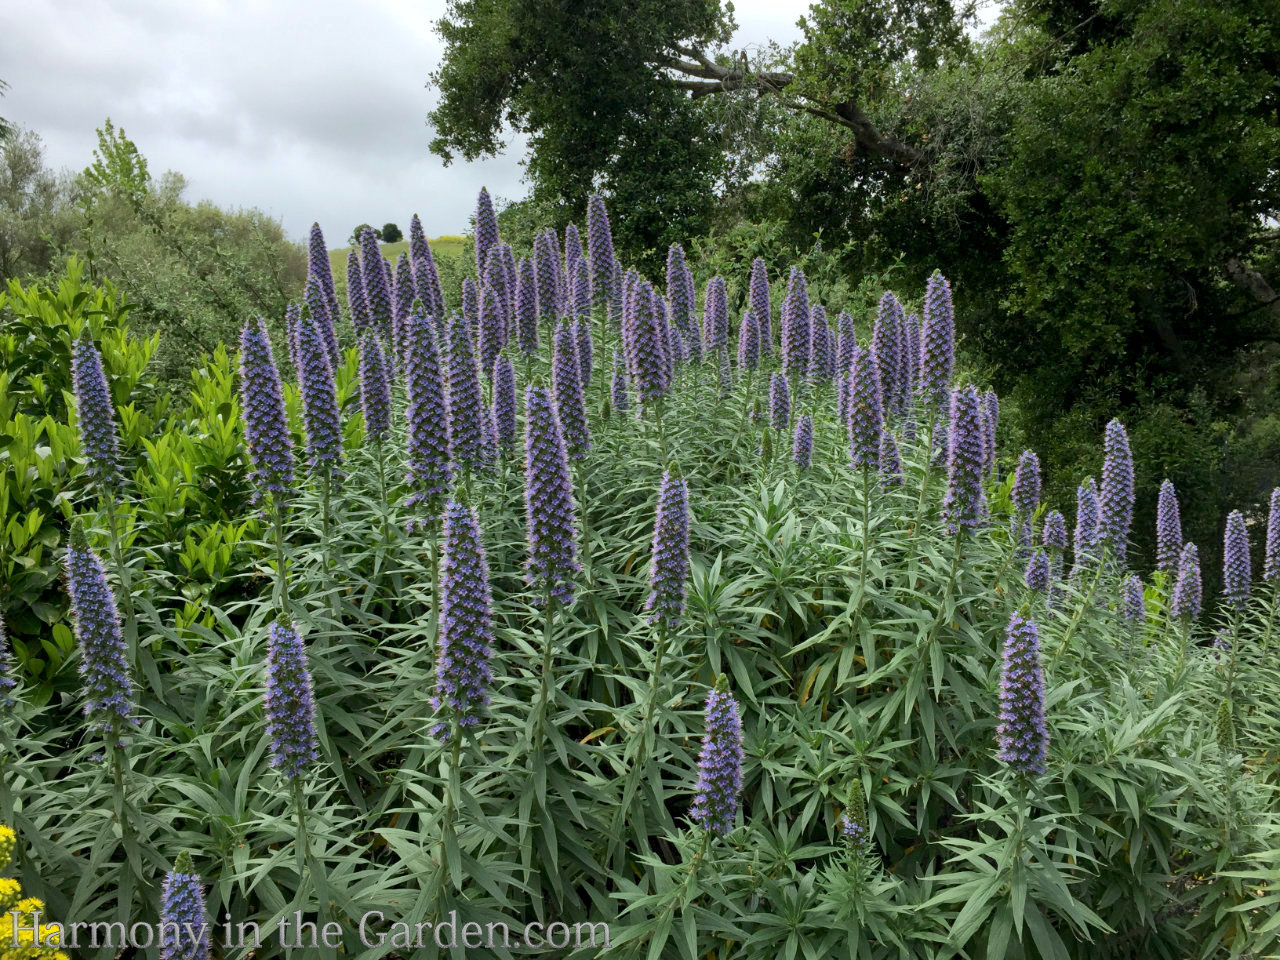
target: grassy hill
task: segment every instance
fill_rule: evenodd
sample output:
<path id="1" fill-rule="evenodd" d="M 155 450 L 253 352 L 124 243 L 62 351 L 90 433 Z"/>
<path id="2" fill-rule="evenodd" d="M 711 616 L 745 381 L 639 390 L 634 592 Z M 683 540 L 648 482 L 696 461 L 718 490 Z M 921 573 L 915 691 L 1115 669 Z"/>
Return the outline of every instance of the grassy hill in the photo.
<path id="1" fill-rule="evenodd" d="M 433 256 L 438 260 L 442 258 L 455 258 L 462 252 L 463 238 L 457 235 L 446 235 L 429 240 Z M 329 250 L 329 257 L 335 280 L 340 276 L 345 279 L 346 266 L 348 255 L 355 248 L 349 246 Z M 409 241 L 405 240 L 381 244 L 383 255 L 394 264 L 401 253 L 408 253 Z"/>

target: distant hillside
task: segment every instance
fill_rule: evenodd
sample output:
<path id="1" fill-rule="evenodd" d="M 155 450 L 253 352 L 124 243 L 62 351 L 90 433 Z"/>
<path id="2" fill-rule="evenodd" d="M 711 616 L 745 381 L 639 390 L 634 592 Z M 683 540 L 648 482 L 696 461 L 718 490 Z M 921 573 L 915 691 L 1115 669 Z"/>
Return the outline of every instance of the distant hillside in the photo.
<path id="1" fill-rule="evenodd" d="M 348 255 L 354 248 L 348 246 L 328 251 L 335 284 L 336 293 L 341 303 L 346 306 L 346 275 Z M 463 237 L 455 235 L 448 235 L 428 240 L 432 253 L 437 262 L 454 260 L 460 256 L 463 248 Z M 393 264 L 402 252 L 407 254 L 410 242 L 406 239 L 398 242 L 380 245 L 383 256 Z"/>

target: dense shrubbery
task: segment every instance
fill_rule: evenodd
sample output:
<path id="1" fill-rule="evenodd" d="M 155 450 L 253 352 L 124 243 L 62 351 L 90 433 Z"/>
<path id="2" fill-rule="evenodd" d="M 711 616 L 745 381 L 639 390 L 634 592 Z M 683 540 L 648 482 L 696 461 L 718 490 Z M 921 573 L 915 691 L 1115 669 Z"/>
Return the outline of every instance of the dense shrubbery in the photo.
<path id="1" fill-rule="evenodd" d="M 69 322 L 44 336 L 58 358 L 75 351 L 77 466 L 43 481 L 76 517 L 65 558 L 84 691 L 44 686 L 25 655 L 0 676 L 20 678 L 7 714 L 1 816 L 19 828 L 23 883 L 66 920 L 188 920 L 262 924 L 265 957 L 280 954 L 275 924 L 301 909 L 309 920 L 339 922 L 347 954 L 411 956 L 391 939 L 393 921 L 524 922 L 609 922 L 617 955 L 700 957 L 1262 956 L 1280 937 L 1276 623 L 1280 577 L 1280 495 L 1270 515 L 1231 518 L 1224 606 L 1201 611 L 1203 586 L 1218 579 L 1183 541 L 1170 489 L 1160 516 L 1165 567 L 1142 580 L 1127 565 L 1136 477 L 1124 426 L 1108 425 L 1098 483 L 1081 486 L 1071 549 L 1064 516 L 1043 500 L 1037 458 L 998 444 L 999 400 L 956 374 L 950 288 L 935 274 L 921 301 L 881 296 L 873 329 L 838 310 L 862 304 L 868 288 L 835 282 L 816 297 L 801 271 L 735 260 L 725 300 L 673 251 L 658 285 L 617 264 L 599 201 L 580 236 L 539 235 L 532 264 L 509 255 L 483 203 L 476 221 L 481 284 L 442 288 L 421 244 L 400 277 L 379 255 L 354 260 L 361 285 L 345 314 L 315 257 L 312 292 L 274 351 L 256 318 L 243 326 L 239 377 L 222 349 L 197 373 L 187 402 L 157 393 L 145 421 L 121 381 L 137 353 L 118 323 Z M 376 909 L 382 947 L 360 945 L 359 918 Z M 13 291 L 33 304 L 51 291 Z"/>

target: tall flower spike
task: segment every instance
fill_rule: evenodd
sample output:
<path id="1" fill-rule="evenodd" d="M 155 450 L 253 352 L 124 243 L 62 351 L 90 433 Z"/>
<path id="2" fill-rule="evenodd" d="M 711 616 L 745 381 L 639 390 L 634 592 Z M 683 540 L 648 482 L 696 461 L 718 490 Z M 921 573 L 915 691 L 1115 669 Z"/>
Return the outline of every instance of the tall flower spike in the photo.
<path id="1" fill-rule="evenodd" d="M 1053 510 L 1046 515 L 1042 534 L 1042 541 L 1045 546 L 1060 551 L 1065 551 L 1067 544 L 1067 537 L 1065 519 L 1061 511 Z"/>
<path id="2" fill-rule="evenodd" d="M 417 295 L 416 286 L 407 255 L 402 252 L 397 259 L 392 276 L 392 291 L 395 358 L 397 362 L 403 362 L 408 336 L 408 327 L 412 309 L 412 304 Z"/>
<path id="3" fill-rule="evenodd" d="M 366 331 L 360 341 L 360 396 L 365 425 L 366 438 L 377 445 L 383 443 L 390 431 L 390 410 L 391 406 L 390 385 L 386 362 L 380 343 L 372 331 Z"/>
<path id="4" fill-rule="evenodd" d="M 679 243 L 672 243 L 669 248 L 666 266 L 666 293 L 670 308 L 671 322 L 680 333 L 683 339 L 688 340 L 688 334 L 691 327 L 691 319 L 695 306 L 695 295 L 691 278 L 688 272 L 683 249 Z"/>
<path id="5" fill-rule="evenodd" d="M 615 349 L 614 354 L 613 374 L 611 385 L 611 404 L 614 411 L 620 414 L 627 412 L 630 408 L 630 397 L 624 362 L 620 351 Z"/>
<path id="6" fill-rule="evenodd" d="M 1021 776 L 1041 775 L 1045 773 L 1049 733 L 1045 717 L 1045 680 L 1040 658 L 1040 645 L 1038 625 L 1014 612 L 1006 629 L 1000 685 L 1000 721 L 997 727 L 998 752 L 997 758 Z"/>
<path id="7" fill-rule="evenodd" d="M 450 458 L 455 465 L 477 469 L 485 465 L 482 415 L 483 407 L 479 374 L 466 322 L 459 314 L 455 313 L 450 316 L 447 326 L 448 337 L 446 407 L 449 425 Z"/>
<path id="8" fill-rule="evenodd" d="M 293 452 L 281 382 L 263 319 L 246 321 L 241 335 L 240 392 L 246 442 L 253 466 L 251 476 L 260 497 L 264 492 L 279 498 L 287 498 L 293 486 Z"/>
<path id="9" fill-rule="evenodd" d="M 516 283 L 517 285 L 517 263 L 511 244 L 503 242 L 499 244 L 498 249 L 506 293 L 508 313 L 507 318 L 509 330 L 514 330 Z"/>
<path id="10" fill-rule="evenodd" d="M 753 371 L 759 366 L 761 343 L 757 327 L 752 312 L 748 309 L 744 314 L 739 328 L 737 361 L 739 372 L 746 370 Z"/>
<path id="11" fill-rule="evenodd" d="M 1042 592 L 1048 589 L 1050 578 L 1050 564 L 1048 556 L 1041 550 L 1036 550 L 1032 555 L 1025 569 L 1024 580 L 1027 587 L 1032 590 Z"/>
<path id="12" fill-rule="evenodd" d="M 895 414 L 902 410 L 902 392 L 901 375 L 903 371 L 903 328 L 905 321 L 903 308 L 894 294 L 886 290 L 879 302 L 877 316 L 872 335 L 872 353 L 879 375 L 882 388 L 883 402 L 886 413 Z"/>
<path id="13" fill-rule="evenodd" d="M 1099 539 L 1109 547 L 1112 555 L 1123 566 L 1126 556 L 1134 504 L 1134 464 L 1126 431 L 1119 420 L 1114 419 L 1108 423 L 1105 431 L 1103 475 L 1099 501 Z"/>
<path id="14" fill-rule="evenodd" d="M 1224 596 L 1238 610 L 1243 608 L 1249 597 L 1251 589 L 1251 567 L 1250 548 L 1247 531 L 1242 513 L 1237 510 L 1231 512 L 1227 519 L 1224 537 L 1224 558 L 1223 562 Z"/>
<path id="15" fill-rule="evenodd" d="M 593 195 L 588 199 L 587 212 L 587 245 L 592 287 L 595 300 L 602 303 L 612 299 L 613 271 L 615 257 L 610 225 L 604 199 L 598 195 Z"/>
<path id="16" fill-rule="evenodd" d="M 690 526 L 688 490 L 684 480 L 665 471 L 660 485 L 651 552 L 650 591 L 645 606 L 651 624 L 662 624 L 671 629 L 677 628 L 685 607 L 686 583 L 689 572 L 689 546 Z"/>
<path id="17" fill-rule="evenodd" d="M 1175 620 L 1193 621 L 1200 616 L 1202 601 L 1202 582 L 1197 546 L 1193 543 L 1187 543 L 1182 549 L 1179 560 L 1178 573 L 1170 598 L 1170 614 Z"/>
<path id="18" fill-rule="evenodd" d="M 87 324 L 72 350 L 72 375 L 82 452 L 86 461 L 86 473 L 99 488 L 113 490 L 119 487 L 122 472 L 119 451 L 115 411 L 99 353 L 91 339 Z"/>
<path id="19" fill-rule="evenodd" d="M 811 466 L 813 446 L 813 420 L 810 415 L 806 414 L 797 418 L 793 439 L 792 459 L 801 470 L 807 470 Z"/>
<path id="20" fill-rule="evenodd" d="M 443 293 L 434 259 L 419 218 L 415 212 L 410 221 L 410 256 L 418 298 L 421 300 L 428 316 L 442 319 L 444 312 Z"/>
<path id="21" fill-rule="evenodd" d="M 982 396 L 982 408 L 985 421 L 984 439 L 986 444 L 984 456 L 988 472 L 994 471 L 997 465 L 997 437 L 999 418 L 999 400 L 996 391 L 988 389 Z"/>
<path id="22" fill-rule="evenodd" d="M 1072 575 L 1076 576 L 1080 571 L 1086 569 L 1094 553 L 1093 549 L 1097 542 L 1099 519 L 1099 509 L 1096 485 L 1093 478 L 1089 476 L 1077 489 L 1077 509 L 1073 548 L 1074 557 Z"/>
<path id="23" fill-rule="evenodd" d="M 482 186 L 477 199 L 474 229 L 477 276 L 482 276 L 490 248 L 497 245 L 499 241 L 499 228 L 491 197 L 486 188 Z"/>
<path id="24" fill-rule="evenodd" d="M 954 361 L 954 313 L 949 282 L 936 270 L 927 281 L 924 303 L 924 323 L 922 334 L 920 380 L 920 392 L 923 401 L 937 413 L 945 410 L 948 400 Z"/>
<path id="25" fill-rule="evenodd" d="M 436 665 L 436 690 L 431 702 L 437 713 L 437 723 L 432 732 L 443 739 L 448 733 L 447 719 L 465 728 L 478 724 L 489 701 L 488 690 L 492 679 L 490 661 L 492 653 L 491 598 L 490 577 L 478 520 L 473 510 L 451 500 L 444 510 L 441 574 L 440 632 Z"/>
<path id="26" fill-rule="evenodd" d="M 857 339 L 852 318 L 845 310 L 839 314 L 837 321 L 837 327 L 836 370 L 838 379 L 843 379 L 847 374 L 852 362 L 854 349 L 857 345 Z"/>
<path id="27" fill-rule="evenodd" d="M 983 482 L 984 457 L 981 443 L 980 402 L 976 389 L 971 385 L 954 392 L 952 396 L 949 433 L 948 486 L 943 509 L 952 534 L 959 528 L 974 529 L 982 525 L 987 516 L 988 510 Z"/>
<path id="28" fill-rule="evenodd" d="M 570 324 L 563 320 L 555 330 L 552 369 L 552 377 L 556 405 L 564 435 L 565 444 L 569 456 L 576 460 L 583 459 L 591 447 L 591 436 L 586 413 L 577 348 Z"/>
<path id="29" fill-rule="evenodd" d="M 323 342 L 314 320 L 304 317 L 299 334 L 300 385 L 304 411 L 304 422 L 310 468 L 313 473 L 334 482 L 342 480 L 342 429 L 333 374 Z"/>
<path id="30" fill-rule="evenodd" d="M 580 381 L 584 392 L 590 385 L 592 376 L 594 359 L 594 344 L 591 332 L 589 315 L 574 321 L 571 325 L 575 342 L 580 368 Z"/>
<path id="31" fill-rule="evenodd" d="M 1173 483 L 1166 478 L 1161 485 L 1158 498 L 1156 530 L 1157 548 L 1157 569 L 1164 571 L 1170 576 L 1176 575 L 1179 554 L 1183 543 L 1179 503 Z"/>
<path id="32" fill-rule="evenodd" d="M 883 430 L 883 416 L 880 388 L 876 366 L 869 350 L 855 344 L 849 375 L 848 402 L 848 426 L 850 441 L 851 467 L 856 470 L 865 469 L 875 470 L 879 468 L 879 455 Z"/>
<path id="33" fill-rule="evenodd" d="M 783 366 L 789 377 L 799 383 L 809 368 L 810 333 L 809 318 L 810 313 L 806 278 L 798 268 L 792 267 L 781 313 Z"/>
<path id="34" fill-rule="evenodd" d="M 285 309 L 286 338 L 290 362 L 295 374 L 300 366 L 298 346 L 298 337 L 301 326 L 301 307 L 295 302 L 290 302 Z"/>
<path id="35" fill-rule="evenodd" d="M 269 628 L 265 705 L 271 749 L 271 766 L 279 770 L 286 779 L 292 781 L 302 775 L 319 757 L 318 741 L 315 729 L 315 709 L 311 674 L 308 666 L 305 645 L 289 619 L 282 615 Z"/>
<path id="36" fill-rule="evenodd" d="M 642 406 L 647 406 L 661 399 L 667 391 L 671 378 L 671 366 L 665 318 L 659 315 L 651 287 L 647 281 L 640 281 L 634 288 L 624 311 L 622 335 L 629 379 Z"/>
<path id="37" fill-rule="evenodd" d="M 703 337 L 706 354 L 713 355 L 727 343 L 728 329 L 728 309 L 725 282 L 722 277 L 713 277 L 707 284 L 704 297 Z"/>
<path id="38" fill-rule="evenodd" d="M 102 731 L 116 743 L 128 727 L 137 725 L 138 721 L 133 715 L 133 685 L 127 651 L 114 596 L 108 583 L 102 562 L 89 547 L 82 524 L 78 520 L 73 524 L 64 560 L 67 587 L 74 630 L 80 653 L 79 673 L 83 683 L 83 711 L 93 731 Z"/>
<path id="39" fill-rule="evenodd" d="M 518 264 L 514 308 L 517 338 L 521 351 L 527 356 L 535 356 L 538 350 L 538 314 L 537 289 L 533 263 L 526 259 L 521 259 Z"/>
<path id="40" fill-rule="evenodd" d="M 705 732 L 699 759 L 699 773 L 694 800 L 690 812 L 690 818 L 710 834 L 723 836 L 732 832 L 738 809 L 738 799 L 742 784 L 742 764 L 744 756 L 740 715 L 737 703 L 729 693 L 727 678 L 721 673 L 706 701 L 705 716 Z"/>
<path id="41" fill-rule="evenodd" d="M 373 324 L 366 295 L 361 264 L 358 254 L 354 250 L 348 253 L 347 268 L 347 291 L 348 309 L 354 330 L 359 336 L 364 330 L 373 328 Z"/>
<path id="42" fill-rule="evenodd" d="M 412 315 L 410 340 L 406 368 L 408 407 L 406 412 L 408 470 L 405 483 L 411 491 L 405 506 L 412 507 L 423 500 L 434 501 L 446 491 L 451 479 L 449 457 L 449 427 L 437 345 L 432 325 L 425 315 L 419 312 Z"/>
<path id="43" fill-rule="evenodd" d="M 1272 490 L 1270 498 L 1264 562 L 1264 579 L 1271 583 L 1280 583 L 1280 487 Z"/>
<path id="44" fill-rule="evenodd" d="M 569 275 L 570 285 L 571 312 L 574 317 L 589 323 L 593 306 L 591 284 L 588 264 L 584 257 L 574 261 Z"/>
<path id="45" fill-rule="evenodd" d="M 0 707 L 7 708 L 12 707 L 15 703 L 14 694 L 18 683 L 12 653 L 7 635 L 3 618 L 0 616 Z"/>
<path id="46" fill-rule="evenodd" d="M 904 325 L 904 336 L 903 340 L 905 360 L 905 402 L 909 403 L 919 390 L 921 355 L 921 322 L 918 315 L 911 314 L 906 317 Z"/>
<path id="47" fill-rule="evenodd" d="M 536 236 L 534 244 L 534 266 L 539 317 L 546 321 L 553 321 L 561 314 L 558 285 L 558 266 L 559 256 L 556 249 L 557 243 L 553 234 L 544 231 Z"/>
<path id="48" fill-rule="evenodd" d="M 487 381 L 492 377 L 493 364 L 506 342 L 506 332 L 505 311 L 500 298 L 491 287 L 485 286 L 480 292 L 479 360 L 481 371 Z"/>
<path id="49" fill-rule="evenodd" d="M 825 308 L 818 304 L 811 307 L 810 318 L 810 357 L 808 375 L 810 382 L 821 383 L 830 382 L 835 372 L 835 351 L 826 319 Z"/>
<path id="50" fill-rule="evenodd" d="M 327 313 L 331 323 L 336 323 L 339 316 L 339 311 L 333 274 L 327 246 L 321 229 L 318 223 L 313 223 L 310 232 L 308 252 L 308 274 L 316 277 L 322 291 Z"/>
<path id="51" fill-rule="evenodd" d="M 904 478 L 898 444 L 894 434 L 889 430 L 882 431 L 879 453 L 879 468 L 882 484 L 886 489 L 895 485 L 900 485 L 904 482 Z"/>
<path id="52" fill-rule="evenodd" d="M 782 371 L 776 371 L 771 375 L 770 384 L 770 426 L 775 430 L 781 431 L 786 429 L 790 422 L 790 387 L 786 373 Z"/>
<path id="53" fill-rule="evenodd" d="M 473 341 L 478 341 L 480 308 L 479 297 L 479 288 L 472 278 L 467 277 L 462 281 L 461 292 L 461 313 Z"/>
<path id="54" fill-rule="evenodd" d="M 376 235 L 370 227 L 365 227 L 361 232 L 360 240 L 361 252 L 361 271 L 370 321 L 385 343 L 392 341 L 392 312 L 388 265 L 383 255 Z"/>
<path id="55" fill-rule="evenodd" d="M 580 261 L 585 261 L 580 235 L 576 224 L 571 222 L 566 227 L 564 233 L 564 263 L 566 275 L 572 277 L 576 264 Z"/>
<path id="56" fill-rule="evenodd" d="M 1146 607 L 1142 579 L 1136 574 L 1132 574 L 1125 579 L 1123 589 L 1123 597 L 1122 612 L 1125 620 L 1130 623 L 1143 623 L 1146 618 Z"/>
<path id="57" fill-rule="evenodd" d="M 505 353 L 498 357 L 494 367 L 494 420 L 498 450 L 504 456 L 512 455 L 515 451 L 517 442 L 515 370 Z"/>
<path id="58" fill-rule="evenodd" d="M 334 317 L 330 315 L 320 282 L 314 275 L 308 275 L 304 288 L 304 301 L 320 335 L 331 364 L 336 366 L 339 354 Z"/>
<path id="59" fill-rule="evenodd" d="M 505 257 L 506 253 L 510 248 L 505 244 L 499 244 L 490 248 L 488 259 L 482 278 L 482 286 L 488 289 L 488 295 L 497 299 L 497 311 L 503 338 L 502 345 L 504 348 L 513 311 L 514 284 L 508 282 Z"/>
<path id="60" fill-rule="evenodd" d="M 173 869 L 169 871 L 163 884 L 159 934 L 161 960 L 211 960 L 211 940 L 203 887 L 200 877 L 195 873 L 190 854 L 184 850 L 176 860 Z"/>
<path id="61" fill-rule="evenodd" d="M 1015 511 L 1014 520 L 1015 534 L 1024 548 L 1030 547 L 1034 538 L 1033 517 L 1040 504 L 1041 487 L 1040 461 L 1034 451 L 1024 450 L 1019 460 L 1015 473 L 1011 496 Z M 980 411 L 979 422 L 984 425 L 984 441 L 989 430 L 989 423 Z M 984 442 L 983 459 L 984 463 L 984 474 L 987 461 L 986 448 L 989 444 Z"/>
<path id="62" fill-rule="evenodd" d="M 766 264 L 762 258 L 757 257 L 753 260 L 749 288 L 749 306 L 756 328 L 759 341 L 759 356 L 770 356 L 772 352 L 772 332 L 770 295 Z"/>
<path id="63" fill-rule="evenodd" d="M 534 594 L 534 602 L 540 604 L 547 594 L 563 605 L 572 604 L 574 596 L 574 578 L 582 571 L 576 557 L 576 516 L 568 461 L 556 408 L 546 388 L 531 386 L 526 389 L 525 466 L 525 494 L 528 547 L 526 579 Z"/>

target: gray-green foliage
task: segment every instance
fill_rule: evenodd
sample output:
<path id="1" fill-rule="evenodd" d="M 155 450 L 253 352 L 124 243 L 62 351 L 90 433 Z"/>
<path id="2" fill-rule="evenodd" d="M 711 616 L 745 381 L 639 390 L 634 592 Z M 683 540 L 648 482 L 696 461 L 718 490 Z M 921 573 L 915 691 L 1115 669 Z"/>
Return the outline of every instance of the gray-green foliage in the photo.
<path id="1" fill-rule="evenodd" d="M 245 539 L 251 558 L 223 571 L 223 598 L 197 597 L 198 616 L 172 620 L 185 580 L 157 568 L 148 551 L 130 550 L 146 667 L 138 675 L 143 726 L 128 748 L 124 835 L 113 824 L 111 774 L 92 760 L 102 744 L 83 735 L 74 696 L 16 709 L 0 780 L 0 811 L 24 842 L 23 883 L 62 918 L 151 917 L 163 871 L 186 848 L 207 881 L 214 922 L 256 920 L 268 931 L 293 910 L 343 921 L 348 954 L 383 956 L 356 941 L 357 918 L 371 909 L 410 922 L 458 913 L 461 921 L 609 921 L 618 957 L 1244 956 L 1275 948 L 1280 887 L 1276 737 L 1280 729 L 1276 585 L 1262 586 L 1233 629 L 1235 751 L 1224 750 L 1218 718 L 1229 660 L 1165 617 L 1166 582 L 1148 587 L 1149 620 L 1135 630 L 1119 618 L 1119 578 L 1101 568 L 1067 584 L 1055 607 L 1025 590 L 1008 520 L 1010 480 L 991 480 L 992 524 L 975 536 L 950 536 L 937 512 L 943 485 L 937 466 L 920 512 L 925 436 L 903 441 L 907 483 L 886 490 L 847 469 L 848 445 L 829 387 L 809 388 L 799 404 L 818 421 L 813 470 L 796 473 L 782 437 L 760 457 L 761 429 L 747 414 L 767 375 L 739 378 L 730 398 L 717 401 L 714 366 L 687 370 L 664 409 L 665 443 L 688 483 L 694 524 L 687 613 L 664 658 L 652 733 L 643 724 L 657 637 L 642 615 L 661 456 L 651 421 L 605 415 L 608 382 L 598 371 L 588 395 L 595 447 L 579 469 L 590 557 L 576 604 L 555 618 L 549 728 L 539 736 L 532 706 L 539 694 L 545 618 L 524 586 L 525 529 L 518 461 L 471 477 L 469 499 L 480 515 L 495 599 L 494 683 L 488 721 L 455 752 L 429 735 L 434 668 L 430 529 L 405 533 L 400 440 L 387 448 L 390 504 L 382 503 L 375 449 L 362 445 L 351 348 L 338 378 L 350 461 L 329 540 L 321 537 L 320 491 L 305 487 L 287 520 L 289 580 L 315 679 L 322 760 L 304 788 L 312 852 L 297 869 L 293 799 L 269 762 L 262 703 L 266 628 L 273 618 L 269 541 Z M 1049 773 L 1024 785 L 994 760 L 1000 645 L 1013 609 L 1039 620 L 1048 682 Z M 706 690 L 722 671 L 743 709 L 746 749 L 741 821 L 730 837 L 707 845 L 688 822 Z M 870 840 L 857 850 L 841 841 L 837 819 L 855 800 L 858 781 Z M 521 385 L 548 377 L 542 358 L 518 367 Z M 597 357 L 611 357 L 616 332 L 597 340 Z M 291 423 L 300 426 L 297 389 L 288 388 Z"/>

